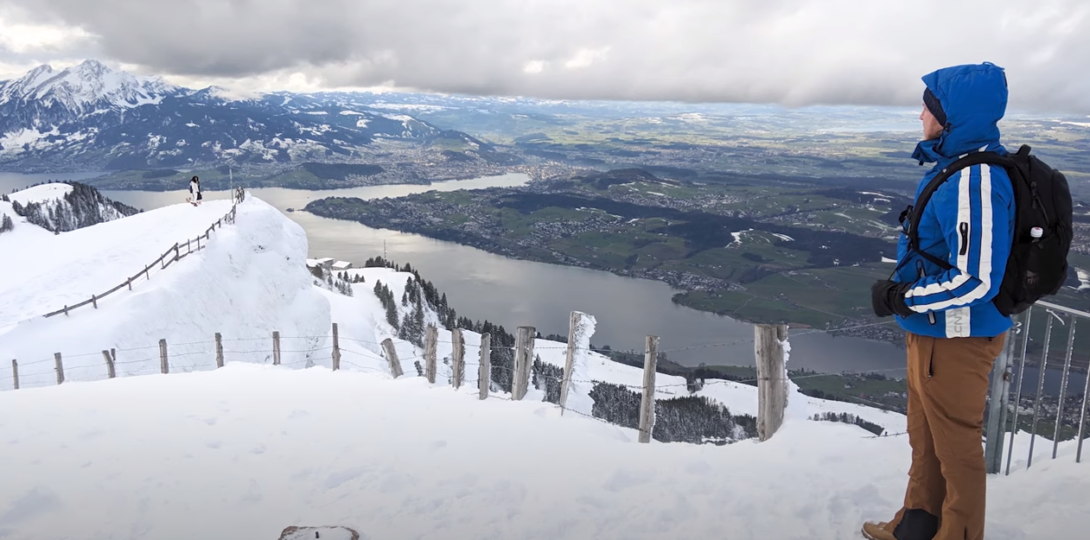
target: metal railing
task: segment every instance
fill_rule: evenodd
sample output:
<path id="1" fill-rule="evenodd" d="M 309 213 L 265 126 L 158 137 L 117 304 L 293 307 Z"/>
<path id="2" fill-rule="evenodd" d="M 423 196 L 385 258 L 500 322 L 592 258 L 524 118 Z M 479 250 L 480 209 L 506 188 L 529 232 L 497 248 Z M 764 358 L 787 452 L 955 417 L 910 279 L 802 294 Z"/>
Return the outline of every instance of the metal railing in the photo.
<path id="1" fill-rule="evenodd" d="M 988 473 L 995 474 L 1003 470 L 1003 451 L 1006 444 L 1006 459 L 1005 474 L 1009 475 L 1015 450 L 1015 440 L 1023 420 L 1029 420 L 1029 439 L 1025 468 L 1032 466 L 1037 435 L 1052 437 L 1052 459 L 1057 459 L 1060 443 L 1074 431 L 1077 444 L 1075 460 L 1080 463 L 1084 437 L 1090 435 L 1086 429 L 1088 397 L 1090 393 L 1090 352 L 1085 351 L 1076 357 L 1076 329 L 1079 319 L 1090 321 L 1090 313 L 1039 300 L 1032 308 L 1014 318 L 1014 327 L 1008 332 L 1005 350 L 996 361 L 992 374 L 986 430 L 985 455 Z M 1054 366 L 1058 359 L 1053 350 L 1053 329 L 1056 323 L 1067 327 L 1067 342 L 1062 351 L 1062 369 L 1059 390 L 1054 402 L 1056 411 L 1054 418 L 1049 418 L 1046 409 L 1053 405 L 1046 393 L 1045 385 L 1050 366 Z M 1086 379 L 1077 414 L 1077 425 L 1071 425 L 1075 412 L 1065 409 L 1070 403 L 1067 393 L 1073 371 L 1083 373 Z M 1027 364 L 1034 363 L 1038 373 L 1035 394 L 1023 397 Z M 1032 418 L 1023 418 L 1023 399 L 1032 399 Z M 1041 325 L 1033 326 L 1034 319 L 1045 316 L 1043 335 L 1035 335 Z M 1038 433 L 1042 423 L 1051 420 L 1054 424 L 1050 433 Z M 1075 365 L 1076 358 L 1083 358 L 1083 363 Z M 1043 343 L 1039 350 L 1034 346 L 1038 343 Z M 1015 388 L 1012 402 L 1011 385 Z"/>

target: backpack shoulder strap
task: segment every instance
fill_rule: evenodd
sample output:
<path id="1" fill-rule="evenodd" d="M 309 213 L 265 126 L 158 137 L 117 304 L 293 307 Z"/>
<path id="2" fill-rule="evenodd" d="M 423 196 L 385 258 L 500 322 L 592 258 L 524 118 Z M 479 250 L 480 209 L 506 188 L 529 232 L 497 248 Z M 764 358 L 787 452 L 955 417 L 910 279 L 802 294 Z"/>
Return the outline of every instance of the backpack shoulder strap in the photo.
<path id="1" fill-rule="evenodd" d="M 982 164 L 997 165 L 1009 170 L 1013 169 L 1017 170 L 1016 164 L 1011 158 L 1005 157 L 993 152 L 976 152 L 961 158 L 945 168 L 928 183 L 919 195 L 912 211 L 908 217 L 909 221 L 908 235 L 909 239 L 909 247 L 931 262 L 947 270 L 954 268 L 948 262 L 923 251 L 919 247 L 919 239 L 918 230 L 923 210 L 934 194 L 944 183 L 956 173 L 963 169 Z M 1023 156 L 1029 154 L 1029 146 L 1023 146 L 1018 152 L 1017 156 Z"/>

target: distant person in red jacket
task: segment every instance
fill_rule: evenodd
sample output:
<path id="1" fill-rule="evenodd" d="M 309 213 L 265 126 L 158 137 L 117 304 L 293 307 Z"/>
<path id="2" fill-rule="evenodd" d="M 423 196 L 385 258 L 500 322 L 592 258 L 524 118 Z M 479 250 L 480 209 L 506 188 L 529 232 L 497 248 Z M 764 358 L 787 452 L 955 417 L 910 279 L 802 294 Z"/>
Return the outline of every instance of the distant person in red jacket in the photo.
<path id="1" fill-rule="evenodd" d="M 196 207 L 200 204 L 202 197 L 199 180 L 198 176 L 193 176 L 190 182 L 189 190 L 191 195 L 187 200 Z"/>

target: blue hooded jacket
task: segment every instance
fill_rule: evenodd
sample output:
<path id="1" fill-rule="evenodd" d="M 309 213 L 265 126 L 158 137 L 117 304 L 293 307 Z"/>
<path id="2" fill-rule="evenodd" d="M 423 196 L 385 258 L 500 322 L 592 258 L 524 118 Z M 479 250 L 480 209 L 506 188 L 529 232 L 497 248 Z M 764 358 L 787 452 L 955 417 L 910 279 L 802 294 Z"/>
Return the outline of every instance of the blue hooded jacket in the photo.
<path id="1" fill-rule="evenodd" d="M 937 258 L 947 261 L 953 268 L 946 270 L 909 249 L 907 234 L 902 234 L 898 248 L 898 268 L 893 281 L 912 284 L 905 294 L 906 305 L 916 314 L 896 318 L 903 329 L 916 334 L 941 338 L 998 336 L 1012 327 L 1011 319 L 1000 314 L 991 301 L 999 291 L 1010 252 L 1015 212 L 1013 190 L 1009 176 L 1003 168 L 984 164 L 966 168 L 950 177 L 933 195 L 920 216 L 919 233 L 920 249 Z M 999 121 L 1005 114 L 1008 94 L 1006 77 L 1003 69 L 989 63 L 945 68 L 926 75 L 922 80 L 940 102 L 947 117 L 945 128 L 940 138 L 919 142 L 912 157 L 922 163 L 936 163 L 924 176 L 917 189 L 917 197 L 932 178 L 962 156 L 979 151 L 993 151 L 1005 156 L 1008 152 L 1000 143 Z"/>

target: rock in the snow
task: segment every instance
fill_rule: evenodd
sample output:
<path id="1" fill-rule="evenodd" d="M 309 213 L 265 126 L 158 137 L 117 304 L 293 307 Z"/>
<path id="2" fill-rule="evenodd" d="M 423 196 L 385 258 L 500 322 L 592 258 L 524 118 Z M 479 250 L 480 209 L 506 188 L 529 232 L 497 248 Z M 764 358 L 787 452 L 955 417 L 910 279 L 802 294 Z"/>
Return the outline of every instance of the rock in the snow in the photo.
<path id="1" fill-rule="evenodd" d="M 359 540 L 360 536 L 358 532 L 345 527 L 298 527 L 292 526 L 285 529 L 278 540 L 305 540 L 309 539 L 328 540 Z"/>

